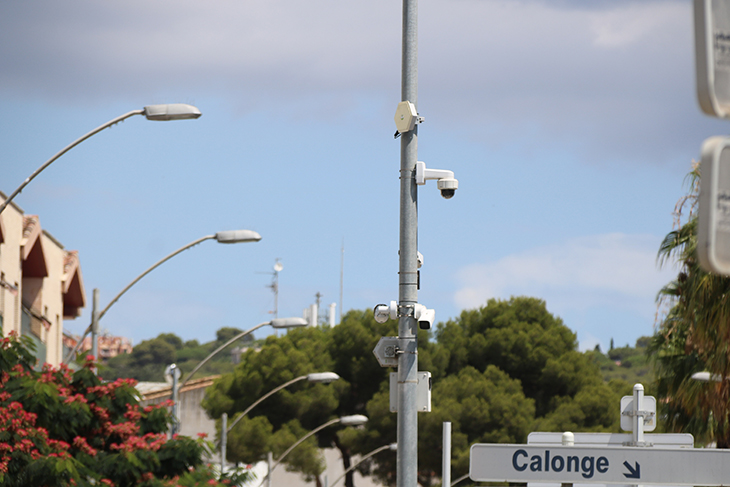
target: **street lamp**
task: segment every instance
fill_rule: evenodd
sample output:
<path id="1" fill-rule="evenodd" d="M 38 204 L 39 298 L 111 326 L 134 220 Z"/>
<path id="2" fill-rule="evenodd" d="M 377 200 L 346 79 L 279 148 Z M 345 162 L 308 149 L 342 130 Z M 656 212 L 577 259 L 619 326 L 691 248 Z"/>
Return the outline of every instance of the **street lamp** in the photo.
<path id="1" fill-rule="evenodd" d="M 723 377 L 718 374 L 712 374 L 706 370 L 701 372 L 696 372 L 691 375 L 691 379 L 703 382 L 721 382 Z"/>
<path id="2" fill-rule="evenodd" d="M 290 318 L 276 318 L 270 321 L 261 323 L 250 329 L 242 332 L 230 339 L 211 353 L 196 366 L 186 378 L 179 387 L 182 388 L 202 366 L 221 351 L 239 339 L 266 325 L 270 325 L 276 329 L 284 329 L 307 326 L 308 322 L 302 318 L 298 317 L 292 317 Z"/>
<path id="3" fill-rule="evenodd" d="M 239 415 L 226 430 L 226 434 L 230 433 L 237 423 L 256 406 L 269 397 L 279 391 L 295 383 L 306 379 L 310 382 L 315 383 L 329 383 L 340 378 L 340 376 L 333 372 L 321 372 L 319 373 L 313 373 L 301 376 L 291 380 L 273 389 L 263 396 L 258 399 Z"/>
<path id="4" fill-rule="evenodd" d="M 270 396 L 283 389 L 295 383 L 306 379 L 310 382 L 315 383 L 329 383 L 340 378 L 339 375 L 333 372 L 322 372 L 318 373 L 312 373 L 298 377 L 276 387 L 263 396 L 258 399 L 240 414 L 233 422 L 230 426 L 226 427 L 227 415 L 224 413 L 225 418 L 223 422 L 220 444 L 221 452 L 221 471 L 223 471 L 223 466 L 225 462 L 226 455 L 227 437 L 237 423 L 251 411 L 255 407 Z"/>
<path id="5" fill-rule="evenodd" d="M 69 352 L 62 363 L 67 363 L 75 354 L 88 333 L 93 331 L 92 340 L 92 347 L 95 342 L 98 331 L 98 322 L 110 308 L 115 303 L 133 286 L 144 277 L 162 264 L 178 254 L 204 241 L 214 239 L 218 242 L 228 244 L 236 243 L 257 242 L 262 238 L 257 232 L 250 230 L 234 230 L 220 232 L 200 238 L 176 250 L 154 264 L 138 276 L 113 298 L 109 304 L 99 313 L 96 312 L 96 300 L 94 300 L 92 314 L 92 322 L 86 330 L 81 338 L 70 352 Z"/>
<path id="6" fill-rule="evenodd" d="M 195 119 L 201 116 L 200 110 L 192 105 L 184 104 L 164 104 L 160 105 L 153 105 L 147 106 L 140 110 L 134 110 L 113 119 L 100 126 L 76 140 L 57 153 L 32 173 L 0 206 L 0 214 L 6 207 L 33 179 L 58 158 L 77 145 L 95 134 L 128 118 L 135 115 L 143 115 L 149 120 L 162 121 L 191 119 Z"/>
<path id="7" fill-rule="evenodd" d="M 356 463 L 352 465 L 342 474 L 338 478 L 332 482 L 331 487 L 333 487 L 350 472 L 353 470 L 363 462 L 378 453 L 384 450 L 389 449 L 392 451 L 397 451 L 397 443 L 393 443 L 386 445 L 382 446 L 372 451 L 363 457 Z"/>
<path id="8" fill-rule="evenodd" d="M 289 453 L 307 439 L 323 429 L 334 424 L 340 423 L 345 426 L 359 426 L 364 424 L 369 420 L 365 415 L 356 414 L 333 419 L 317 427 L 299 439 L 285 451 L 269 470 L 266 476 L 263 480 L 270 482 L 272 472 L 282 461 Z"/>

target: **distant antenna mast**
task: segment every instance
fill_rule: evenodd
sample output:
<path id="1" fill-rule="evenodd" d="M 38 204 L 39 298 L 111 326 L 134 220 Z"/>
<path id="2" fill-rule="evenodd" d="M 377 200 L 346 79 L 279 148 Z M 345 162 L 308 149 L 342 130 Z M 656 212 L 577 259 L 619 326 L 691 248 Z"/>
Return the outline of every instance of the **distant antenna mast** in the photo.
<path id="1" fill-rule="evenodd" d="M 339 318 L 339 322 L 342 323 L 342 315 L 344 307 L 343 306 L 343 293 L 344 271 L 344 238 L 342 239 L 341 254 L 341 261 L 340 284 L 340 292 L 339 299 L 340 303 Z"/>
<path id="2" fill-rule="evenodd" d="M 259 272 L 257 273 L 272 274 L 272 281 L 270 285 L 266 286 L 271 289 L 274 295 L 274 307 L 273 311 L 269 311 L 269 313 L 274 315 L 274 318 L 278 318 L 278 296 L 279 292 L 278 277 L 278 273 L 283 270 L 283 266 L 280 261 L 280 258 L 276 258 L 275 263 L 273 267 L 273 272 Z"/>

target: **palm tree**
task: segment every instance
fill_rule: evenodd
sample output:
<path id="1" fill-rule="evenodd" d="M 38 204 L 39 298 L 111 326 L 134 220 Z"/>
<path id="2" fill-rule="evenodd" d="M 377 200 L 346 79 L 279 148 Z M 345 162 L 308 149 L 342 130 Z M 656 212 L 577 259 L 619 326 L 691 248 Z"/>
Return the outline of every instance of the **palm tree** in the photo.
<path id="1" fill-rule="evenodd" d="M 658 259 L 663 266 L 672 261 L 679 265 L 678 277 L 659 291 L 658 300 L 661 307 L 667 310 L 652 340 L 649 351 L 655 365 L 657 381 L 657 392 L 660 397 L 667 426 L 672 430 L 693 433 L 698 442 L 716 441 L 718 448 L 730 448 L 730 322 L 730 279 L 707 272 L 701 268 L 696 254 L 697 238 L 697 211 L 700 175 L 699 166 L 695 164 L 688 177 L 689 193 L 680 199 L 675 208 L 675 229 L 666 236 L 659 249 Z M 720 381 L 702 383 L 691 379 L 692 374 L 703 369 L 721 377 Z"/>

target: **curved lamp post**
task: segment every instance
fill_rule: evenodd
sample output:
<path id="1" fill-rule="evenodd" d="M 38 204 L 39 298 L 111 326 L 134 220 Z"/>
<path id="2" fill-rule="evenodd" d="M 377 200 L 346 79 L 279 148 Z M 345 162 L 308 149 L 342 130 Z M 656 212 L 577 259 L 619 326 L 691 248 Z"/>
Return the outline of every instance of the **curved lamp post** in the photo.
<path id="1" fill-rule="evenodd" d="M 307 326 L 308 322 L 302 318 L 296 317 L 290 318 L 276 318 L 270 321 L 261 323 L 250 329 L 238 334 L 230 339 L 211 353 L 196 366 L 180 385 L 179 388 L 182 388 L 202 366 L 221 351 L 239 339 L 266 325 L 270 325 L 276 329 L 302 327 Z"/>
<path id="2" fill-rule="evenodd" d="M 363 457 L 356 463 L 351 466 L 341 475 L 337 479 L 332 482 L 331 487 L 333 487 L 349 473 L 353 470 L 363 462 L 376 454 L 389 448 L 392 451 L 397 451 L 397 443 L 392 443 L 387 445 L 382 446 L 372 451 Z"/>
<path id="3" fill-rule="evenodd" d="M 295 383 L 306 379 L 310 382 L 315 383 L 329 383 L 340 378 L 339 375 L 333 372 L 322 372 L 318 373 L 312 373 L 298 377 L 276 387 L 258 399 L 246 409 L 235 419 L 231 425 L 227 427 L 227 415 L 224 413 L 221 438 L 219 442 L 221 457 L 221 471 L 223 471 L 226 455 L 227 439 L 228 435 L 239 421 L 244 417 L 255 407 L 263 401 L 277 392 Z"/>
<path id="4" fill-rule="evenodd" d="M 291 380 L 273 389 L 258 399 L 240 414 L 231 424 L 226 430 L 226 434 L 230 433 L 237 423 L 255 407 L 270 396 L 283 389 L 295 383 L 306 379 L 310 382 L 317 383 L 329 383 L 340 378 L 340 376 L 333 372 L 322 372 L 320 373 L 313 373 L 301 376 Z"/>
<path id="5" fill-rule="evenodd" d="M 162 105 L 153 105 L 147 106 L 140 110 L 134 110 L 113 119 L 79 138 L 61 150 L 48 160 L 29 176 L 0 206 L 0 214 L 6 207 L 36 176 L 57 159 L 71 149 L 85 140 L 99 132 L 120 122 L 134 115 L 143 115 L 149 120 L 163 121 L 189 119 L 195 119 L 201 116 L 200 110 L 192 105 L 182 104 L 166 104 Z"/>
<path id="6" fill-rule="evenodd" d="M 271 325 L 274 329 L 300 327 L 307 326 L 308 322 L 302 318 L 295 317 L 291 318 L 276 318 L 268 322 L 261 323 L 250 329 L 238 334 L 230 339 L 211 353 L 197 365 L 179 386 L 174 381 L 171 389 L 171 393 L 173 400 L 173 415 L 175 422 L 173 426 L 172 433 L 179 431 L 181 426 L 181 422 L 179 417 L 178 403 L 177 399 L 178 393 L 191 379 L 196 372 L 212 358 L 224 349 L 239 339 L 266 325 Z"/>
<path id="7" fill-rule="evenodd" d="M 125 287 L 122 291 L 117 294 L 105 308 L 97 314 L 95 309 L 92 312 L 92 322 L 86 330 L 81 338 L 65 358 L 63 362 L 67 363 L 79 349 L 86 335 L 98 326 L 98 322 L 105 314 L 114 303 L 115 303 L 134 285 L 153 270 L 168 260 L 180 253 L 206 240 L 215 239 L 217 242 L 229 244 L 235 243 L 256 242 L 262 238 L 257 232 L 250 230 L 233 230 L 220 232 L 200 238 L 176 250 L 154 264 L 137 277 Z"/>
<path id="8" fill-rule="evenodd" d="M 270 480 L 273 471 L 289 453 L 307 439 L 323 429 L 334 424 L 340 423 L 346 426 L 357 426 L 365 424 L 368 420 L 366 416 L 357 414 L 356 415 L 344 416 L 330 420 L 314 429 L 299 439 L 284 452 L 271 468 L 263 480 Z"/>

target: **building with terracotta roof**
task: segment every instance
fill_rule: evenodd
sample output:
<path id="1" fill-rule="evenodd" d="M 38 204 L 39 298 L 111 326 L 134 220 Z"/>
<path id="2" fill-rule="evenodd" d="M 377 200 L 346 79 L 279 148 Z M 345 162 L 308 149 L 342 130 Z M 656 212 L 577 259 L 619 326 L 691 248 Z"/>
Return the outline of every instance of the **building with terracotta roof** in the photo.
<path id="1" fill-rule="evenodd" d="M 86 302 L 82 276 L 77 251 L 68 251 L 48 232 L 43 230 L 38 215 L 27 215 L 15 204 L 11 202 L 0 215 L 0 326 L 5 337 L 13 331 L 21 335 L 29 336 L 36 345 L 36 355 L 40 365 L 45 362 L 58 366 L 63 360 L 63 319 L 77 319 Z M 7 196 L 0 192 L 0 202 Z"/>

